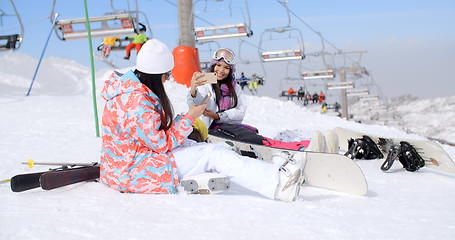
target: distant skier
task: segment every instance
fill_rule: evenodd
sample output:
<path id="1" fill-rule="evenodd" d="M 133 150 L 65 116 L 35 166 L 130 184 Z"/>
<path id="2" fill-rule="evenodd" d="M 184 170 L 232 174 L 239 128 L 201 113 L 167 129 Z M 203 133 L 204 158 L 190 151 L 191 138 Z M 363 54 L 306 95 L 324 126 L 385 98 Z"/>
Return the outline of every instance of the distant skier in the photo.
<path id="1" fill-rule="evenodd" d="M 238 80 L 237 78 L 237 82 L 241 87 L 243 91 L 244 89 L 244 87 L 248 85 L 248 83 L 249 79 L 244 76 L 244 71 L 243 73 L 242 71 L 241 76 Z"/>

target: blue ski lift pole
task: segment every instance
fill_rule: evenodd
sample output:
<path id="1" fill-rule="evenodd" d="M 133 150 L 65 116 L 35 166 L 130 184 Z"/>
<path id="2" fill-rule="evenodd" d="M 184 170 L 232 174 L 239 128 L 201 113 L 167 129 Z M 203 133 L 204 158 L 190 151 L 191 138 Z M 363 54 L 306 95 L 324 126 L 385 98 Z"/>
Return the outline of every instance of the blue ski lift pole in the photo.
<path id="1" fill-rule="evenodd" d="M 99 128 L 99 124 L 97 108 L 96 96 L 95 75 L 94 65 L 93 52 L 91 34 L 90 24 L 88 15 L 87 4 L 86 0 L 84 0 L 85 13 L 86 21 L 86 27 L 88 32 L 89 48 L 91 61 L 92 89 L 92 93 L 93 103 L 95 122 L 96 132 L 96 136 L 100 138 Z"/>
<path id="2" fill-rule="evenodd" d="M 58 13 L 56 13 L 54 19 L 54 20 L 52 24 L 51 30 L 49 34 L 43 50 L 43 51 L 41 55 L 36 69 L 29 88 L 26 96 L 29 96 L 33 84 L 39 68 L 46 49 L 53 29 L 56 23 L 58 17 Z"/>

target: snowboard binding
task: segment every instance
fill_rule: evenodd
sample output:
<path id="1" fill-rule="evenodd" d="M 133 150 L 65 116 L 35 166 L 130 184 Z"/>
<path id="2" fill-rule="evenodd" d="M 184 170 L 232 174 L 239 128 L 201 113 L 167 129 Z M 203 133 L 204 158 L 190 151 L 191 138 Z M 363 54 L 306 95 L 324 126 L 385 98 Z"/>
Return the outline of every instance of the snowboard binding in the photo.
<path id="1" fill-rule="evenodd" d="M 352 159 L 373 159 L 382 158 L 384 157 L 382 153 L 379 149 L 376 143 L 369 137 L 365 135 L 361 138 L 353 139 L 348 140 L 348 146 L 349 150 L 344 155 Z"/>
<path id="2" fill-rule="evenodd" d="M 397 157 L 401 163 L 406 170 L 413 172 L 418 170 L 425 165 L 425 161 L 423 159 L 412 145 L 405 141 L 401 141 L 399 145 L 394 145 L 390 146 L 389 151 L 387 157 L 385 161 L 381 166 L 381 170 L 386 171 L 390 169 Z"/>

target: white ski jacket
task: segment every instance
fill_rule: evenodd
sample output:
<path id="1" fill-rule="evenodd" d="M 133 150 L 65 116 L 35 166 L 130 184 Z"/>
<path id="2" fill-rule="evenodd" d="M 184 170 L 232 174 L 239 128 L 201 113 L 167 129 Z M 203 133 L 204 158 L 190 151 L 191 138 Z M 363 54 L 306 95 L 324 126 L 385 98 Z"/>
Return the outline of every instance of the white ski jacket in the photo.
<path id="1" fill-rule="evenodd" d="M 187 103 L 190 108 L 193 104 L 199 105 L 203 104 L 205 98 L 211 94 L 213 94 L 207 102 L 207 109 L 217 113 L 220 117 L 219 123 L 242 123 L 246 110 L 246 103 L 244 94 L 241 88 L 237 83 L 235 86 L 235 90 L 238 98 L 238 102 L 236 108 L 231 108 L 220 113 L 216 100 L 215 92 L 210 84 L 206 84 L 202 86 L 199 86 L 196 91 L 196 96 L 197 97 L 193 98 L 190 91 L 188 91 L 187 98 Z M 214 119 L 203 115 L 202 114 L 199 118 L 204 122 L 208 129 L 212 123 Z"/>

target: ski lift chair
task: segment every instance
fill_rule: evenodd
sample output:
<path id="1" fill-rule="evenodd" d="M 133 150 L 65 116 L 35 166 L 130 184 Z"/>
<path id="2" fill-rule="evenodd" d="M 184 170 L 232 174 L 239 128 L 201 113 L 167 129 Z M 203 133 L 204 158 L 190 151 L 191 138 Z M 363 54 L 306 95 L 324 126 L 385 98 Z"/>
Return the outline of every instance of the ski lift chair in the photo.
<path id="1" fill-rule="evenodd" d="M 260 58 L 263 62 L 276 61 L 302 60 L 305 58 L 304 52 L 303 39 L 302 34 L 300 30 L 296 28 L 287 27 L 268 29 L 261 34 L 261 36 L 258 49 Z M 263 45 L 264 38 L 264 34 L 269 34 L 272 41 L 272 34 L 281 34 L 286 32 L 291 35 L 294 31 L 298 34 L 298 48 L 294 49 L 286 49 L 269 51 L 265 51 L 262 49 Z"/>
<path id="2" fill-rule="evenodd" d="M 248 15 L 248 23 L 247 25 L 245 15 L 243 12 L 242 8 L 238 7 L 243 17 L 243 23 L 215 26 L 195 27 L 194 30 L 195 38 L 196 42 L 203 42 L 220 40 L 237 38 L 252 37 L 253 33 L 250 27 L 251 25 L 250 15 L 249 13 L 247 1 L 245 0 L 245 8 Z M 193 5 L 193 13 L 199 13 L 201 12 L 194 12 L 194 8 L 198 0 Z M 229 6 L 229 10 L 232 10 L 232 7 Z M 205 9 L 203 12 L 207 12 Z"/>
<path id="3" fill-rule="evenodd" d="M 21 31 L 20 34 L 14 34 L 4 35 L 0 36 L 0 51 L 4 51 L 15 50 L 19 49 L 20 46 L 22 42 L 24 33 L 24 27 L 22 23 L 21 18 L 15 6 L 14 1 L 10 0 L 10 2 L 14 11 L 14 15 L 12 15 L 4 14 L 3 10 L 0 9 L 1 13 L 2 11 L 2 15 L 0 15 L 0 17 L 7 16 L 15 16 L 20 26 Z M 1 18 L 0 21 L 1 23 Z"/>
<path id="4" fill-rule="evenodd" d="M 369 95 L 369 90 L 367 89 L 347 89 L 346 91 L 346 95 L 349 96 L 364 96 Z"/>
<path id="5" fill-rule="evenodd" d="M 334 76 L 333 70 L 322 70 L 322 71 L 304 72 L 302 72 L 302 76 L 304 80 L 313 79 L 334 79 L 335 75 Z"/>
<path id="6" fill-rule="evenodd" d="M 377 95 L 369 95 L 365 96 L 359 96 L 359 100 L 362 101 L 375 101 L 379 100 L 379 96 Z"/>
<path id="7" fill-rule="evenodd" d="M 131 13 L 123 13 L 119 14 L 113 14 L 97 17 L 90 17 L 89 19 L 91 31 L 91 35 L 93 38 L 116 37 L 140 34 L 145 32 L 145 26 L 137 22 L 137 18 L 133 17 Z M 77 18 L 79 19 L 58 20 L 55 25 L 55 30 L 59 39 L 64 40 L 79 40 L 88 38 L 88 31 L 86 27 L 86 18 Z M 94 23 L 99 23 L 99 27 L 92 26 Z M 119 28 L 118 25 L 119 21 L 121 23 Z"/>
<path id="8" fill-rule="evenodd" d="M 220 26 L 198 27 L 194 29 L 196 37 L 196 41 L 200 42 L 211 41 L 226 39 L 249 37 L 252 35 L 252 31 L 247 31 L 247 27 L 245 23 L 239 23 L 241 24 L 226 25 Z"/>
<path id="9" fill-rule="evenodd" d="M 354 86 L 353 82 L 334 82 L 332 83 L 327 83 L 327 89 L 331 90 L 338 89 L 345 89 L 354 88 Z"/>

